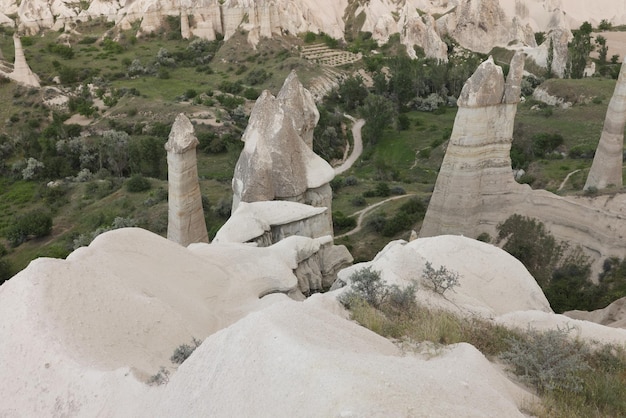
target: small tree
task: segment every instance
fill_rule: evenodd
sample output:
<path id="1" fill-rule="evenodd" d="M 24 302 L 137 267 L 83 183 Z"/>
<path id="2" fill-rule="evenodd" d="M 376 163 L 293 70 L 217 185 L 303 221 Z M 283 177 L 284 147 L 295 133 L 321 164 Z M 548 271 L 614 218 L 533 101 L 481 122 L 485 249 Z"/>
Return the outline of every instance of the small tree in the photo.
<path id="1" fill-rule="evenodd" d="M 511 348 L 502 354 L 502 358 L 513 366 L 513 372 L 532 385 L 541 393 L 553 391 L 563 391 L 580 392 L 582 388 L 582 373 L 590 368 L 585 359 L 586 349 L 582 343 L 570 340 L 568 336 L 570 328 L 541 332 L 529 330 L 529 338 L 523 339 L 513 339 L 509 340 Z"/>
<path id="2" fill-rule="evenodd" d="M 369 267 L 353 272 L 349 278 L 351 285 L 351 290 L 345 294 L 341 301 L 344 305 L 349 305 L 349 301 L 355 297 L 355 296 L 362 299 L 375 308 L 378 308 L 382 304 L 389 294 L 389 288 L 382 279 L 379 272 Z"/>
<path id="3" fill-rule="evenodd" d="M 430 262 L 427 262 L 423 272 L 424 278 L 430 282 L 435 292 L 442 295 L 449 289 L 452 289 L 459 285 L 459 281 L 460 275 L 456 272 L 449 270 L 444 266 L 442 264 L 439 269 L 435 270 Z"/>
<path id="4" fill-rule="evenodd" d="M 606 43 L 606 38 L 600 35 L 598 35 L 595 40 L 595 43 L 598 45 L 599 49 L 598 47 L 599 60 L 600 64 L 606 64 L 607 60 L 608 47 Z"/>

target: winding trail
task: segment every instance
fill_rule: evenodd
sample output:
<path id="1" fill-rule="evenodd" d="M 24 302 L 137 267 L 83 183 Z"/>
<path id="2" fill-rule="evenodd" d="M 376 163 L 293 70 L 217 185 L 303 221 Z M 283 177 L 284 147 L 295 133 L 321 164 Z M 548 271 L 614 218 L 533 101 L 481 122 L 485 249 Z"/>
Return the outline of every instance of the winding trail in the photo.
<path id="1" fill-rule="evenodd" d="M 558 191 L 562 190 L 565 186 L 570 177 L 574 174 L 582 170 L 578 169 L 567 174 L 567 175 L 560 185 L 558 189 L 557 189 Z"/>
<path id="2" fill-rule="evenodd" d="M 365 123 L 365 120 L 361 119 L 356 120 L 352 117 L 348 115 L 344 116 L 354 122 L 352 129 L 353 138 L 354 142 L 354 147 L 349 157 L 340 165 L 334 168 L 335 175 L 341 174 L 351 168 L 352 166 L 360 156 L 362 154 L 363 148 L 361 133 L 361 129 Z"/>
<path id="3" fill-rule="evenodd" d="M 353 217 L 358 215 L 357 224 L 355 228 L 343 234 L 333 237 L 336 239 L 352 235 L 358 232 L 362 229 L 362 225 L 364 217 L 371 211 L 388 202 L 395 200 L 413 196 L 416 196 L 416 194 L 404 194 L 406 195 L 395 196 L 376 203 L 352 214 L 347 217 Z"/>

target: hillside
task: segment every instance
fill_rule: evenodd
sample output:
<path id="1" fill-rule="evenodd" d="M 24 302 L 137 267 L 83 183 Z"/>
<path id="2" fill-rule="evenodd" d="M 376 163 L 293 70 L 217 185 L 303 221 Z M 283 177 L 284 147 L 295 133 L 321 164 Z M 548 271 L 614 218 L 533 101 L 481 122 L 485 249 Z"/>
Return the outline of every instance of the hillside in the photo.
<path id="1" fill-rule="evenodd" d="M 605 75 L 581 80 L 542 79 L 547 74 L 521 55 L 485 57 L 447 38 L 445 59 L 411 55 L 398 34 L 378 46 L 372 32 L 356 31 L 351 40 L 309 31 L 255 39 L 257 13 L 222 39 L 184 38 L 185 28 L 199 25 L 185 13 L 169 18 L 155 12 L 131 28 L 97 19 L 72 23 L 74 31 L 1 38 L 0 49 L 8 59 L 13 44 L 21 67 L 20 47 L 43 87 L 26 87 L 3 78 L 2 143 L 0 282 L 18 272 L 0 286 L 0 368 L 7 374 L 0 384 L 1 416 L 494 416 L 624 416 L 626 336 L 622 326 L 626 262 L 620 258 L 624 195 L 620 186 L 582 191 L 608 108 L 615 109 L 617 63 L 600 63 Z M 165 231 L 189 229 L 188 208 L 203 212 L 211 242 L 180 243 L 179 236 Z M 352 132 L 355 116 L 366 120 L 360 131 L 365 149 L 352 167 L 334 179 L 332 166 L 344 161 L 355 146 Z M 365 213 L 359 231 L 332 239 L 352 230 L 360 213 Z M 573 308 L 593 309 L 611 304 L 601 311 L 560 313 Z M 267 5 L 265 22 L 274 22 L 272 5 Z M 173 197 L 184 203 L 168 214 Z M 224 14 L 222 23 L 236 21 L 237 14 Z M 200 192 L 194 186 L 196 153 Z M 162 26 L 146 29 L 157 15 Z M 438 236 L 414 239 L 439 228 Z M 553 99 L 566 105 L 545 104 Z"/>

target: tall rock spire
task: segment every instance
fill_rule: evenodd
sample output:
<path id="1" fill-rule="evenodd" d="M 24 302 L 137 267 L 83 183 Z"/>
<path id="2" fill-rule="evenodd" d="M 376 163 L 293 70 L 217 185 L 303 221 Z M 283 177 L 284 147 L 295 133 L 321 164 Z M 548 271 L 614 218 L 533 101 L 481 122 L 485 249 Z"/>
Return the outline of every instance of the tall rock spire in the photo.
<path id="1" fill-rule="evenodd" d="M 40 84 L 39 78 L 32 71 L 28 65 L 25 58 L 20 38 L 15 34 L 13 38 L 14 40 L 15 56 L 13 72 L 9 76 L 10 78 L 19 83 L 27 86 L 39 88 Z"/>
<path id="2" fill-rule="evenodd" d="M 621 187 L 623 183 L 622 176 L 624 133 L 624 127 L 626 123 L 626 66 L 623 62 L 615 89 L 607 110 L 603 129 L 593 162 L 584 187 L 584 191 L 590 188 L 603 189 L 610 185 Z"/>
<path id="3" fill-rule="evenodd" d="M 168 168 L 168 225 L 167 238 L 184 246 L 198 242 L 208 242 L 208 235 L 203 210 L 197 172 L 196 147 L 199 143 L 195 135 L 193 126 L 188 118 L 182 113 L 176 117 L 166 144 Z"/>
<path id="4" fill-rule="evenodd" d="M 515 116 L 519 100 L 520 86 L 524 65 L 524 55 L 518 52 L 512 59 L 508 78 L 506 82 L 501 68 L 494 63 L 491 57 L 480 65 L 476 71 L 467 81 L 463 88 L 457 103 L 459 108 L 449 143 L 436 183 L 420 233 L 422 237 L 443 234 L 460 234 L 473 236 L 483 214 L 485 202 L 484 195 L 496 195 L 499 191 L 509 189 L 515 185 L 511 167 L 510 153 Z"/>

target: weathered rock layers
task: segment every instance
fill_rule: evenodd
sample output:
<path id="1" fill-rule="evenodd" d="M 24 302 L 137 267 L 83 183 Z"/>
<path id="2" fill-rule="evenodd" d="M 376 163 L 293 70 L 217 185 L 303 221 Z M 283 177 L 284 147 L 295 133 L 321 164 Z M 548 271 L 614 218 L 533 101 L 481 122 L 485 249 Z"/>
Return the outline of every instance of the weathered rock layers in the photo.
<path id="1" fill-rule="evenodd" d="M 623 183 L 622 176 L 624 136 L 624 127 L 626 123 L 626 66 L 622 64 L 617 83 L 612 97 L 609 103 L 601 136 L 590 171 L 587 178 L 584 188 L 586 190 L 590 188 L 603 189 L 610 185 L 622 188 Z"/>
<path id="2" fill-rule="evenodd" d="M 510 157 L 513 128 L 523 64 L 522 55 L 516 54 L 512 61 L 509 76 L 505 83 L 500 69 L 490 60 L 482 64 L 467 82 L 458 101 L 459 108 L 449 143 L 420 233 L 421 237 L 449 234 L 454 234 L 475 237 L 484 232 L 495 236 L 496 226 L 515 213 L 538 219 L 543 222 L 556 238 L 574 245 L 580 244 L 591 257 L 594 263 L 592 268 L 596 273 L 600 270 L 602 261 L 609 256 L 622 256 L 626 248 L 625 195 L 595 198 L 581 197 L 562 197 L 543 190 L 532 190 L 529 186 L 516 183 L 513 178 Z"/>
<path id="3" fill-rule="evenodd" d="M 493 195 L 517 185 L 511 173 L 511 163 L 509 155 L 523 67 L 523 55 L 519 53 L 513 57 L 507 82 L 505 83 L 501 67 L 495 65 L 491 57 L 481 64 L 474 74 L 468 79 L 457 102 L 459 107 L 450 140 L 421 231 L 420 236 L 430 236 L 449 233 L 455 233 L 473 236 L 473 231 L 481 222 L 481 218 L 484 211 L 484 195 Z"/>
<path id="4" fill-rule="evenodd" d="M 184 246 L 198 242 L 208 242 L 208 235 L 202 206 L 202 202 L 197 173 L 196 147 L 199 142 L 195 136 L 193 126 L 188 118 L 183 114 L 179 114 L 175 120 L 165 147 L 167 151 L 168 173 L 168 225 L 167 238 Z"/>
<path id="5" fill-rule="evenodd" d="M 235 168 L 232 184 L 234 194 L 232 216 L 216 235 L 215 242 L 247 242 L 262 246 L 272 245 L 288 237 L 296 236 L 314 239 L 306 251 L 301 249 L 298 258 L 298 263 L 294 268 L 300 291 L 305 295 L 329 288 L 335 280 L 337 271 L 351 263 L 352 257 L 344 246 L 333 246 L 332 217 L 331 213 L 332 193 L 329 183 L 334 177 L 334 171 L 329 164 L 312 151 L 313 131 L 319 119 L 319 114 L 312 95 L 298 80 L 296 73 L 291 72 L 276 98 L 266 91 L 259 97 L 251 113 L 248 125 L 242 137 L 245 144 Z"/>
<path id="6" fill-rule="evenodd" d="M 261 94 L 251 113 L 248 125 L 242 137 L 245 144 L 236 166 L 233 181 L 233 213 L 236 209 L 240 201 L 247 202 L 282 200 L 294 201 L 318 207 L 330 208 L 332 199 L 332 191 L 329 184 L 334 177 L 334 171 L 329 164 L 312 151 L 312 134 L 319 117 L 312 95 L 302 87 L 295 72 L 291 72 L 276 98 L 267 91 Z M 327 213 L 327 233 L 332 235 L 332 223 L 331 214 Z"/>

